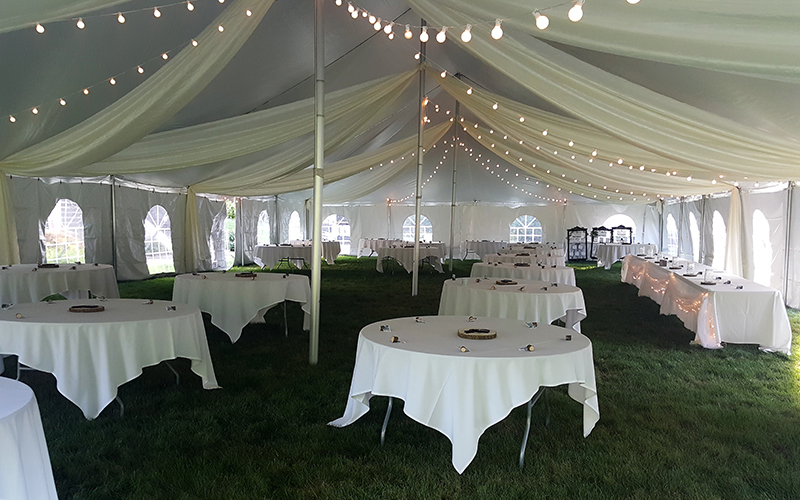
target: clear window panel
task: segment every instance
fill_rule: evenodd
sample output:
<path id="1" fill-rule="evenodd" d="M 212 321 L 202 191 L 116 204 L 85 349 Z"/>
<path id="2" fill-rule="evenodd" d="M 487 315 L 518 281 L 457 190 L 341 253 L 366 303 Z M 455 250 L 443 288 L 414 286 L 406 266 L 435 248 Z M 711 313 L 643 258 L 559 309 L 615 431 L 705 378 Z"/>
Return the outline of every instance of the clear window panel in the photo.
<path id="1" fill-rule="evenodd" d="M 68 199 L 59 199 L 47 219 L 45 225 L 45 263 L 62 263 L 85 262 L 84 228 L 83 224 L 82 211 L 76 203 Z"/>
<path id="2" fill-rule="evenodd" d="M 162 273 L 175 272 L 173 254 L 170 219 L 166 209 L 159 205 L 154 205 L 148 212 L 144 221 L 145 235 L 145 251 L 146 261 L 150 274 L 157 274 Z"/>

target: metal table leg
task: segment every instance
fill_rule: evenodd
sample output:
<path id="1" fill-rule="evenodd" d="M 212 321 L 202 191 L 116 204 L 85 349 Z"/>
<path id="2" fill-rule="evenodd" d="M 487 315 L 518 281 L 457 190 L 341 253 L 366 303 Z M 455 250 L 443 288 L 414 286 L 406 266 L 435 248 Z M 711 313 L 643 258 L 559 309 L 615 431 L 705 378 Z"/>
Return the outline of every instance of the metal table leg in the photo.
<path id="1" fill-rule="evenodd" d="M 382 427 L 380 437 L 380 441 L 382 447 L 385 441 L 385 436 L 393 405 L 393 397 L 390 396 L 389 399 L 387 410 Z"/>
<path id="2" fill-rule="evenodd" d="M 540 387 L 540 388 L 530 401 L 527 404 L 527 415 L 526 426 L 521 447 L 519 461 L 520 469 L 524 469 L 525 453 L 530 431 L 532 407 L 536 404 L 542 395 L 545 394 L 546 416 L 546 426 L 549 427 L 550 415 L 549 403 L 547 397 L 547 387 Z"/>

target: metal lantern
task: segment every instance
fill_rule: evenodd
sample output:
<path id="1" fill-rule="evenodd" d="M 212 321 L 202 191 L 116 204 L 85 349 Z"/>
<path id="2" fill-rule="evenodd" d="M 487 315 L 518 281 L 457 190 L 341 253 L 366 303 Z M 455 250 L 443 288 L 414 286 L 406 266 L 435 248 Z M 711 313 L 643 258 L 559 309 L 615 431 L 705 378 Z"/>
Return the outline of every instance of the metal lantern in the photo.
<path id="1" fill-rule="evenodd" d="M 586 228 L 576 226 L 567 230 L 567 258 L 569 261 L 582 260 L 588 260 L 588 232 Z"/>

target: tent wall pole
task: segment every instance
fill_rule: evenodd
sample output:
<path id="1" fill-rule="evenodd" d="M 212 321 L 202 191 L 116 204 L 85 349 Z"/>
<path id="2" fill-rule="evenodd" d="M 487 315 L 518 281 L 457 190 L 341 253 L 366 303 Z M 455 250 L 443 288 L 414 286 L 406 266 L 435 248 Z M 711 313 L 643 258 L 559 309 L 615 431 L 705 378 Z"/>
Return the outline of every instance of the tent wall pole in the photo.
<path id="1" fill-rule="evenodd" d="M 450 257 L 449 272 L 452 273 L 454 264 L 454 226 L 456 203 L 457 173 L 457 157 L 460 146 L 459 139 L 459 126 L 460 102 L 456 101 L 455 108 L 455 119 L 454 123 L 455 131 L 455 135 L 453 147 L 453 173 L 452 177 L 451 202 L 450 235 L 450 244 L 449 249 Z"/>
<path id="2" fill-rule="evenodd" d="M 315 0 L 315 23 L 314 36 L 315 58 L 315 142 L 313 205 L 313 223 L 311 275 L 312 301 L 311 306 L 311 332 L 309 340 L 309 363 L 314 366 L 318 361 L 320 296 L 321 282 L 321 227 L 324 151 L 324 19 L 323 15 L 324 7 L 323 0 Z"/>
<path id="3" fill-rule="evenodd" d="M 783 295 L 785 304 L 787 303 L 789 280 L 790 252 L 791 248 L 791 238 L 792 210 L 794 182 L 789 180 L 787 192 L 787 205 L 785 221 L 786 226 L 785 235 L 784 268 L 784 286 Z"/>
<path id="4" fill-rule="evenodd" d="M 419 249 L 421 209 L 421 200 L 422 196 L 421 192 L 423 169 L 423 131 L 425 88 L 425 72 L 421 65 L 425 65 L 426 57 L 426 44 L 420 41 L 420 55 L 419 62 L 420 66 L 419 77 L 418 131 L 417 158 L 417 173 L 415 195 L 415 222 L 412 285 L 412 296 L 418 296 L 419 266 Z M 420 26 L 427 26 L 426 21 L 422 18 Z"/>
<path id="5" fill-rule="evenodd" d="M 111 189 L 110 193 L 111 203 L 111 216 L 112 220 L 111 229 L 112 255 L 112 264 L 115 274 L 117 271 L 117 243 L 116 239 L 117 227 L 116 198 L 116 182 L 115 176 L 111 175 Z"/>

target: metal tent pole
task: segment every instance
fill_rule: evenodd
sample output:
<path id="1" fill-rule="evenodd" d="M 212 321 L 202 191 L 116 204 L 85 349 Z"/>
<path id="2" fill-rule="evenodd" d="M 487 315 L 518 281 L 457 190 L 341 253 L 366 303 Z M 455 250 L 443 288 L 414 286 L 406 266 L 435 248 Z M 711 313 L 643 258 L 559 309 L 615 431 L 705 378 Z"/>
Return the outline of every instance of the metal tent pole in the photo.
<path id="1" fill-rule="evenodd" d="M 418 140 L 416 156 L 417 156 L 417 172 L 415 196 L 415 221 L 414 244 L 413 263 L 412 286 L 412 296 L 418 296 L 419 264 L 420 214 L 422 193 L 421 192 L 423 170 L 423 131 L 425 88 L 425 72 L 422 66 L 425 62 L 426 58 L 426 45 L 420 41 L 420 55 L 419 62 L 420 66 L 419 79 L 419 89 Z M 423 18 L 420 25 L 426 26 L 426 22 Z"/>
<path id="2" fill-rule="evenodd" d="M 460 102 L 456 101 L 455 108 L 455 119 L 454 123 L 455 127 L 455 142 L 453 145 L 453 166 L 452 187 L 451 191 L 452 195 L 451 204 L 450 235 L 450 257 L 449 272 L 453 272 L 454 248 L 454 225 L 456 202 L 457 174 L 457 154 L 460 147 L 459 138 L 459 126 Z"/>
<path id="3" fill-rule="evenodd" d="M 311 278 L 312 299 L 311 304 L 311 332 L 309 340 L 309 363 L 313 365 L 318 363 L 319 337 L 319 324 L 321 276 L 321 225 L 324 153 L 324 20 L 323 13 L 324 5 L 323 0 L 315 0 L 315 23 L 314 36 L 315 58 L 315 144 L 314 167 L 313 210 L 313 224 Z"/>
<path id="4" fill-rule="evenodd" d="M 788 301 L 789 275 L 789 268 L 791 263 L 790 256 L 791 244 L 792 240 L 791 236 L 792 214 L 794 183 L 793 181 L 789 181 L 787 192 L 787 208 L 785 222 L 786 226 L 785 237 L 784 268 L 784 290 L 783 297 L 786 304 Z"/>
<path id="5" fill-rule="evenodd" d="M 110 190 L 111 214 L 112 221 L 111 228 L 112 254 L 112 264 L 115 274 L 117 273 L 117 242 L 116 238 L 117 232 L 117 221 L 116 198 L 116 178 L 112 174 L 111 179 L 111 192 Z"/>

